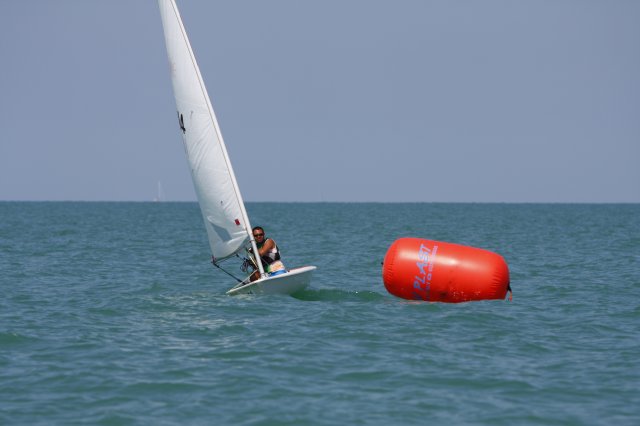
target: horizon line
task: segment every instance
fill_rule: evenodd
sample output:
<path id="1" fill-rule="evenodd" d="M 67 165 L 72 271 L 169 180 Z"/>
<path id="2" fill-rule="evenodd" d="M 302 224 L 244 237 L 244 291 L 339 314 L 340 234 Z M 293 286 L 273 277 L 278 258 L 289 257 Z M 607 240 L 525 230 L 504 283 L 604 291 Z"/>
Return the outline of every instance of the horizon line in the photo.
<path id="1" fill-rule="evenodd" d="M 245 203 L 284 204 L 604 204 L 640 204 L 640 201 L 414 201 L 336 201 L 259 201 L 253 200 L 249 201 L 245 200 Z M 0 200 L 0 203 L 133 203 L 166 204 L 171 203 L 175 204 L 182 203 L 191 203 L 198 204 L 198 200 L 166 200 L 162 201 L 146 200 L 71 200 Z"/>

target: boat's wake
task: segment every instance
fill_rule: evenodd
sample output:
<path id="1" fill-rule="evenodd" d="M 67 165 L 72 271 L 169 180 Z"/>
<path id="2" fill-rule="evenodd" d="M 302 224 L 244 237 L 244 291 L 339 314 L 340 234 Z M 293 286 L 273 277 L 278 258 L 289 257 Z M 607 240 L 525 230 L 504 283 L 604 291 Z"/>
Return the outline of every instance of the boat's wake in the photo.
<path id="1" fill-rule="evenodd" d="M 339 289 L 316 289 L 310 288 L 292 295 L 295 299 L 306 301 L 376 301 L 383 300 L 387 298 L 386 296 L 380 293 L 371 291 L 351 291 Z"/>

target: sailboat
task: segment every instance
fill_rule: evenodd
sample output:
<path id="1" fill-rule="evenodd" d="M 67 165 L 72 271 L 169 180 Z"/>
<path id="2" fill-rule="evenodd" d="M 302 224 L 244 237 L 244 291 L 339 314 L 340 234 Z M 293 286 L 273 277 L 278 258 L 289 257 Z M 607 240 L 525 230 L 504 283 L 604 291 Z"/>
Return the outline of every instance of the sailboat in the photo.
<path id="1" fill-rule="evenodd" d="M 157 195 L 154 199 L 153 201 L 156 202 L 164 202 L 165 200 L 164 191 L 162 186 L 161 181 L 158 181 L 157 188 Z"/>
<path id="2" fill-rule="evenodd" d="M 173 88 L 177 109 L 177 117 L 194 186 L 204 222 L 212 254 L 212 263 L 221 270 L 221 262 L 236 257 L 253 264 L 260 273 L 260 279 L 251 282 L 248 275 L 245 279 L 234 277 L 238 283 L 226 292 L 230 295 L 245 294 L 293 294 L 306 288 L 310 283 L 315 266 L 306 266 L 288 270 L 285 274 L 270 276 L 266 273 L 260 260 L 256 260 L 248 250 L 259 253 L 240 191 L 214 111 L 193 52 L 175 0 L 158 0 L 163 26 Z"/>

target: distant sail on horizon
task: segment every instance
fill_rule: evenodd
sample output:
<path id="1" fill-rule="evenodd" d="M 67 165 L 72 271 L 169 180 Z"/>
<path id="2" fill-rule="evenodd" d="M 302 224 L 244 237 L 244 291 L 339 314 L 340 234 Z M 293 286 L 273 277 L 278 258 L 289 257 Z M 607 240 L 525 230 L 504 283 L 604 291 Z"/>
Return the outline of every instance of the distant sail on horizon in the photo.
<path id="1" fill-rule="evenodd" d="M 157 188 L 157 194 L 155 198 L 152 200 L 155 202 L 162 202 L 166 201 L 166 199 L 161 181 L 159 180 L 158 179 Z"/>

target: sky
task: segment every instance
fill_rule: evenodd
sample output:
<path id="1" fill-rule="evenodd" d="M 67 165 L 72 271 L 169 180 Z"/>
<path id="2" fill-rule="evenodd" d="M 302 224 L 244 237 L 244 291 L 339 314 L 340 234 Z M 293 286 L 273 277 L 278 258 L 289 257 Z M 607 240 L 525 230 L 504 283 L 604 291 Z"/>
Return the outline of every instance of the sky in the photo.
<path id="1" fill-rule="evenodd" d="M 184 0 L 177 3 L 217 115 L 244 201 L 407 202 L 640 202 L 640 1 L 548 0 L 496 1 L 409 0 L 237 1 Z M 178 127 L 159 10 L 155 0 L 87 1 L 83 0 L 0 1 L 0 200 L 153 201 L 160 182 L 166 201 L 194 201 L 195 197 Z"/>

